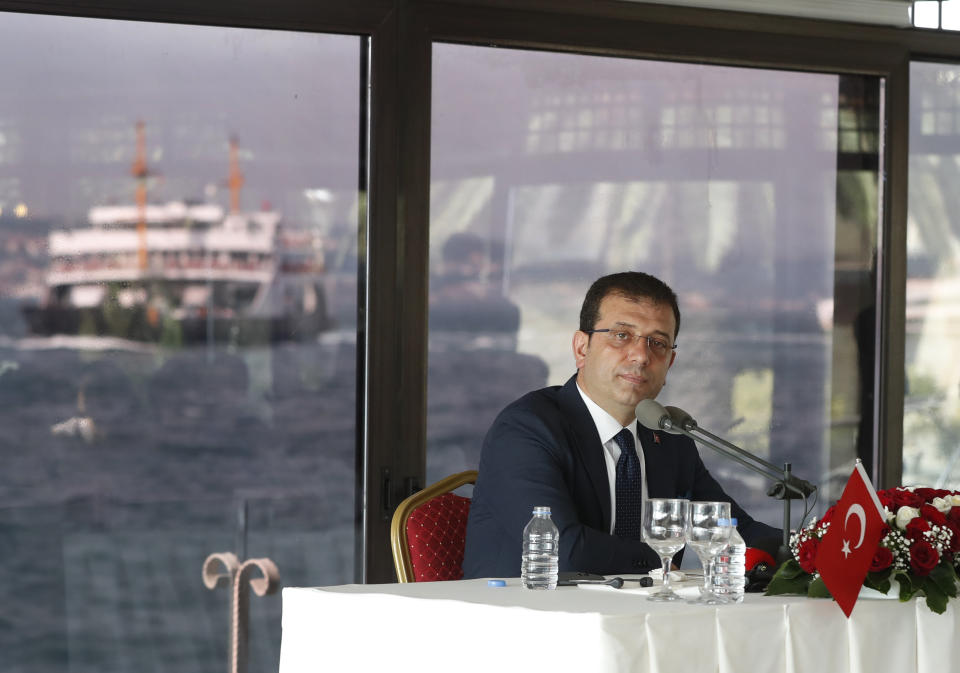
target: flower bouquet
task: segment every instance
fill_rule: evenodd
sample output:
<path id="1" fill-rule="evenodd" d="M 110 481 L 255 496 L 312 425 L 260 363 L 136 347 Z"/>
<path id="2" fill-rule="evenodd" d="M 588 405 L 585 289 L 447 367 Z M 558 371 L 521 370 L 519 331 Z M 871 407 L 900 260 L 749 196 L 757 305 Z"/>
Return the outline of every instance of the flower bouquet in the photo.
<path id="1" fill-rule="evenodd" d="M 863 583 L 865 587 L 887 594 L 895 581 L 899 586 L 899 599 L 906 602 L 919 592 L 923 594 L 930 609 L 937 613 L 944 613 L 949 598 L 958 596 L 958 578 L 957 569 L 960 565 L 960 491 L 917 487 L 913 488 L 895 488 L 878 491 L 877 495 L 884 508 L 886 526 Z M 766 594 L 805 594 L 812 597 L 831 597 L 820 575 L 816 563 L 819 543 L 829 528 L 836 505 L 828 509 L 821 519 L 792 534 L 790 544 L 793 558 L 781 565 L 768 586 Z"/>

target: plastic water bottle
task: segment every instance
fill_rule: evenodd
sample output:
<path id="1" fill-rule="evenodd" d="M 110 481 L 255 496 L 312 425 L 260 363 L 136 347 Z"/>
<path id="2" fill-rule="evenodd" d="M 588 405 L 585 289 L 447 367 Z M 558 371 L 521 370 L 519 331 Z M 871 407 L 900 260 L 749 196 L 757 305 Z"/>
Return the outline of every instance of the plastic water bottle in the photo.
<path id="1" fill-rule="evenodd" d="M 742 602 L 744 596 L 745 578 L 745 558 L 746 546 L 745 542 L 736 529 L 737 519 L 731 519 L 733 528 L 729 542 L 718 554 L 714 566 L 714 592 L 732 602 Z"/>
<path id="2" fill-rule="evenodd" d="M 523 533 L 523 552 L 521 568 L 521 578 L 523 586 L 528 589 L 555 589 L 558 581 L 559 545 L 559 530 L 552 520 L 550 507 L 534 507 L 533 517 L 525 527 Z"/>

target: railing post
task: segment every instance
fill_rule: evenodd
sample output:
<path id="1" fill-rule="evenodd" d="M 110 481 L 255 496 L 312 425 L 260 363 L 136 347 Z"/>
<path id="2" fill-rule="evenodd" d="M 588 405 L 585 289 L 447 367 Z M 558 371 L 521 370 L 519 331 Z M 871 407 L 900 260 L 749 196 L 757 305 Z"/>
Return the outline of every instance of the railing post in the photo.
<path id="1" fill-rule="evenodd" d="M 230 585 L 232 589 L 231 598 L 231 620 L 229 673 L 247 673 L 249 644 L 249 588 L 259 596 L 271 594 L 277 590 L 280 580 L 278 568 L 270 558 L 249 559 L 241 564 L 233 552 L 211 554 L 205 561 L 203 567 L 203 582 L 211 591 L 219 586 Z M 262 577 L 251 577 L 255 571 L 259 571 Z"/>

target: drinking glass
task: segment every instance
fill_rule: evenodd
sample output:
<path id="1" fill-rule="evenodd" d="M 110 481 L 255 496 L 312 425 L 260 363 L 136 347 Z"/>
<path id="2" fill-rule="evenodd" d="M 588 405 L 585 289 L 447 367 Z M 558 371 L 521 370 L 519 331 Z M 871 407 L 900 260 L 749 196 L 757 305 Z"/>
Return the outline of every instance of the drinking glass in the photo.
<path id="1" fill-rule="evenodd" d="M 673 601 L 681 597 L 671 590 L 670 563 L 673 555 L 684 547 L 689 504 L 687 500 L 679 499 L 648 499 L 645 504 L 643 512 L 643 541 L 660 556 L 663 567 L 663 583 L 661 589 L 647 598 L 652 601 Z"/>
<path id="2" fill-rule="evenodd" d="M 726 604 L 726 599 L 713 593 L 713 560 L 717 553 L 728 543 L 732 529 L 730 504 L 723 502 L 690 502 L 686 529 L 686 542 L 696 553 L 703 567 L 704 573 L 704 582 L 700 597 L 687 602 L 693 604 L 709 605 Z"/>

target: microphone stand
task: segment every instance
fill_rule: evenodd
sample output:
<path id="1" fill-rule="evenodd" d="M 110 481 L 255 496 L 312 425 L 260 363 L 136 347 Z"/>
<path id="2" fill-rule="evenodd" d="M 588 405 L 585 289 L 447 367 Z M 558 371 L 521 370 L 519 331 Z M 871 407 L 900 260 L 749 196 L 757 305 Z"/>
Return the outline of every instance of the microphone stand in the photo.
<path id="1" fill-rule="evenodd" d="M 679 422 L 674 422 L 668 414 L 660 419 L 661 429 L 682 433 L 695 441 L 705 445 L 731 460 L 738 462 L 752 471 L 775 481 L 767 492 L 768 496 L 782 500 L 784 505 L 783 524 L 783 538 L 777 553 L 776 561 L 778 566 L 791 557 L 789 546 L 790 524 L 790 499 L 803 499 L 816 490 L 815 486 L 794 476 L 791 463 L 784 463 L 782 469 L 771 463 L 699 427 L 695 421 L 684 413 L 686 417 Z"/>

